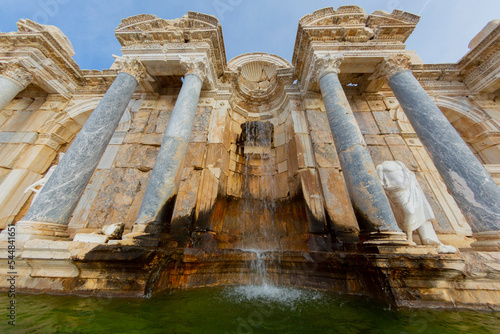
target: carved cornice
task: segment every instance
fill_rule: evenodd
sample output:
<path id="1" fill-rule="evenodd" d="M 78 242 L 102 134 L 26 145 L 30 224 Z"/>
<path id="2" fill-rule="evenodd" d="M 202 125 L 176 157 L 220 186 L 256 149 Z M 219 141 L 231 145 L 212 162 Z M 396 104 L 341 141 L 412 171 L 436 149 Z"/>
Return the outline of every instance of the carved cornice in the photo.
<path id="1" fill-rule="evenodd" d="M 494 84 L 498 82 L 498 70 L 500 62 L 500 51 L 497 52 L 476 68 L 465 77 L 464 83 L 474 92 L 479 91 L 486 88 L 490 85 L 493 87 L 498 87 Z"/>
<path id="2" fill-rule="evenodd" d="M 123 19 L 121 24 L 115 29 L 115 35 L 122 46 L 126 49 L 130 49 L 136 46 L 148 54 L 164 46 L 171 50 L 176 43 L 181 50 L 186 48 L 186 46 L 194 46 L 201 43 L 207 44 L 210 50 L 209 60 L 213 63 L 217 76 L 223 75 L 226 65 L 226 58 L 224 42 L 222 32 L 222 28 L 217 18 L 213 16 L 194 12 L 189 12 L 181 18 L 170 20 L 158 18 L 154 15 L 148 15 L 142 14 Z M 153 50 L 147 51 L 149 44 Z"/>
<path id="3" fill-rule="evenodd" d="M 0 62 L 0 74 L 8 77 L 14 80 L 20 84 L 24 88 L 33 81 L 33 76 L 16 60 L 5 62 Z"/>
<path id="4" fill-rule="evenodd" d="M 325 75 L 329 73 L 335 73 L 337 74 L 341 72 L 339 68 L 341 64 L 344 59 L 344 54 L 337 54 L 333 55 L 329 53 L 325 54 L 320 56 L 316 55 L 314 60 L 313 65 L 310 71 L 309 81 L 314 82 L 318 82 Z"/>
<path id="5" fill-rule="evenodd" d="M 451 96 L 461 96 L 470 94 L 470 92 L 465 84 L 461 82 L 457 81 L 441 81 L 437 80 L 423 81 L 418 80 L 422 86 L 431 96 L 445 94 Z"/>
<path id="6" fill-rule="evenodd" d="M 121 57 L 113 55 L 116 60 L 115 63 L 116 67 L 118 68 L 120 72 L 124 72 L 134 76 L 139 83 L 143 80 L 149 77 L 145 67 L 138 59 Z"/>
<path id="7" fill-rule="evenodd" d="M 202 82 L 207 79 L 208 65 L 206 57 L 191 57 L 181 57 L 180 63 L 183 68 L 186 72 L 186 74 L 193 74 L 200 78 Z"/>
<path id="8" fill-rule="evenodd" d="M 379 66 L 375 73 L 372 75 L 371 79 L 377 79 L 384 78 L 389 79 L 395 74 L 402 71 L 409 69 L 410 65 L 410 56 L 403 54 L 397 54 L 386 57 Z"/>
<path id="9" fill-rule="evenodd" d="M 99 70 L 82 70 L 82 73 L 85 80 L 85 84 L 78 88 L 78 94 L 105 94 L 109 88 L 116 78 L 118 71 L 117 69 L 106 69 L 101 71 Z"/>
<path id="10" fill-rule="evenodd" d="M 74 51 L 68 39 L 58 28 L 48 25 L 42 25 L 27 19 L 21 19 L 17 24 L 18 32 L 0 33 L 0 49 L 7 50 L 1 56 L 7 58 L 29 57 L 32 55 L 36 58 L 47 58 L 52 60 L 55 67 L 56 67 L 73 81 L 73 85 L 79 85 L 84 83 L 79 67 L 73 59 Z M 33 72 L 29 67 L 27 67 L 36 77 L 38 85 L 42 79 L 38 73 Z"/>
<path id="11" fill-rule="evenodd" d="M 341 51 L 350 50 L 372 50 L 378 52 L 386 50 L 404 49 L 404 43 L 413 31 L 420 17 L 416 15 L 398 10 L 389 13 L 382 11 L 377 11 L 367 16 L 363 9 L 357 6 L 342 6 L 335 10 L 330 7 L 316 11 L 303 17 L 299 22 L 292 61 L 292 65 L 296 68 L 297 77 L 302 78 L 304 73 L 308 68 L 308 58 L 312 47 L 317 52 L 323 44 L 330 51 L 337 50 Z"/>
<path id="12" fill-rule="evenodd" d="M 500 24 L 492 31 L 486 36 L 483 39 L 477 46 L 469 51 L 463 58 L 458 61 L 459 66 L 463 75 L 468 75 L 478 67 L 485 62 L 491 57 L 500 51 L 500 43 L 498 42 L 500 38 Z"/>

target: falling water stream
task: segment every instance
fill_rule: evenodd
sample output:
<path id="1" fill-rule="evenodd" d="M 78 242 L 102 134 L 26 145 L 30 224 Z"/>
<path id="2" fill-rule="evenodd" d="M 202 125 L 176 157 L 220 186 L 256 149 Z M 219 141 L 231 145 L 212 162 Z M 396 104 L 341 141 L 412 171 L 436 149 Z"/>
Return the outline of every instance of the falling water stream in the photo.
<path id="1" fill-rule="evenodd" d="M 241 243 L 241 250 L 251 253 L 253 258 L 250 263 L 250 284 L 230 288 L 230 294 L 240 295 L 248 300 L 257 299 L 275 301 L 291 301 L 299 299 L 303 293 L 297 289 L 282 287 L 275 285 L 271 272 L 271 265 L 275 271 L 279 266 L 281 245 L 276 222 L 276 198 L 275 177 L 277 172 L 272 147 L 273 126 L 269 123 L 257 121 L 246 122 L 242 127 L 244 142 L 243 152 L 245 159 L 242 187 L 242 196 L 246 200 L 244 204 L 255 218 L 254 225 L 258 228 L 252 228 L 250 233 L 246 233 Z"/>

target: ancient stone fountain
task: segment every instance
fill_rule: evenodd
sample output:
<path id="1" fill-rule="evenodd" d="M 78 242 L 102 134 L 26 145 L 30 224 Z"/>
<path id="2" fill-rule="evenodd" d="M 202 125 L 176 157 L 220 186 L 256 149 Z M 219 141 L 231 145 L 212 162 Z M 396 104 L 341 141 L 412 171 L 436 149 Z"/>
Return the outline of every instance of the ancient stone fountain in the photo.
<path id="1" fill-rule="evenodd" d="M 4 164 L 0 176 L 2 270 L 0 276 L 15 275 L 18 291 L 96 295 L 143 296 L 167 290 L 230 284 L 256 284 L 255 271 L 264 272 L 266 283 L 314 288 L 373 296 L 395 304 L 413 307 L 447 307 L 498 308 L 500 304 L 499 257 L 500 190 L 495 182 L 496 164 L 500 163 L 498 136 L 500 125 L 491 115 L 499 108 L 493 92 L 497 91 L 500 78 L 476 76 L 488 55 L 499 52 L 492 41 L 500 40 L 500 28 L 494 29 L 456 64 L 423 64 L 414 52 L 405 50 L 405 41 L 415 28 L 420 17 L 397 9 L 391 13 L 377 11 L 369 15 L 356 5 L 319 10 L 300 19 L 292 62 L 275 55 L 251 52 L 226 61 L 221 25 L 214 16 L 191 12 L 177 20 L 165 20 L 152 15 L 138 15 L 124 19 L 115 31 L 123 52 L 107 70 L 81 70 L 73 60 L 72 46 L 59 30 L 27 20 L 18 21 L 19 32 L 0 34 L 0 85 L 5 92 L 0 101 Z M 444 252 L 413 234 L 415 244 L 408 242 L 405 217 L 387 197 L 375 167 L 385 161 L 400 161 L 412 174 L 433 213 L 425 222 L 442 242 L 458 252 Z M 35 200 L 26 189 L 57 164 Z M 9 256 L 16 260 L 13 268 L 8 266 Z"/>

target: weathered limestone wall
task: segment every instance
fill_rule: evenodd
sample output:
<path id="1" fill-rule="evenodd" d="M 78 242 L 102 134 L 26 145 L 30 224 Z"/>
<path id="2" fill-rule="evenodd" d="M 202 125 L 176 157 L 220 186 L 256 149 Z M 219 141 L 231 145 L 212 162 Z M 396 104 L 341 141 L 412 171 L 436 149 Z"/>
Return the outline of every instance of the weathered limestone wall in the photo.
<path id="1" fill-rule="evenodd" d="M 2 154 L 0 161 L 0 230 L 19 219 L 18 215 L 31 196 L 31 192 L 24 193 L 25 189 L 32 184 L 42 178 L 56 157 L 56 153 L 60 150 L 62 144 L 71 137 L 73 133 L 52 133 L 43 128 L 46 123 L 56 118 L 62 113 L 68 102 L 55 95 L 49 95 L 33 87 L 29 87 L 21 93 L 0 112 L 0 150 Z"/>
<path id="2" fill-rule="evenodd" d="M 280 116 L 268 120 L 274 127 L 272 145 L 263 157 L 259 154 L 243 155 L 242 126 L 248 119 L 230 109 L 224 128 L 226 132 L 222 137 L 224 141 L 230 143 L 228 153 L 226 167 L 226 153 L 207 154 L 207 160 L 219 156 L 223 170 L 224 177 L 226 168 L 228 175 L 226 188 L 216 193 L 216 189 L 212 188 L 213 197 L 222 197 L 227 193 L 227 198 L 221 199 L 207 218 L 197 216 L 197 223 L 202 219 L 208 219 L 210 228 L 216 233 L 219 247 L 224 248 L 241 247 L 241 242 L 249 235 L 259 235 L 259 230 L 274 229 L 273 233 L 281 239 L 280 243 L 286 248 L 292 247 L 291 239 L 297 242 L 295 248 L 307 249 L 304 243 L 307 239 L 307 221 L 304 204 L 299 203 L 303 200 L 298 199 L 297 208 L 292 208 L 295 196 L 302 198 L 301 193 L 290 191 L 298 181 L 296 175 L 291 173 L 288 166 L 289 162 L 289 143 L 293 136 L 292 117 L 288 110 L 281 112 Z M 275 247 L 279 242 L 273 240 L 274 244 L 266 247 Z M 226 147 L 224 142 L 220 147 L 220 152 Z M 289 125 L 288 132 L 284 126 Z"/>
<path id="3" fill-rule="evenodd" d="M 99 229 L 106 225 L 114 223 L 124 223 L 127 228 L 131 228 L 136 219 L 149 178 L 152 169 L 171 113 L 175 104 L 176 96 L 151 96 L 131 101 L 128 108 L 129 116 L 125 115 L 107 149 L 99 164 L 89 185 L 73 215 L 69 227 L 74 228 L 76 233 L 80 229 Z M 208 121 L 210 117 L 212 107 L 206 105 L 205 101 L 200 101 L 195 120 L 195 126 L 189 147 L 188 155 L 185 160 L 182 181 L 198 173 L 194 168 L 200 168 L 207 142 Z M 197 194 L 197 187 L 193 187 L 190 192 Z"/>
<path id="4" fill-rule="evenodd" d="M 312 144 L 316 170 L 319 176 L 319 180 L 324 201 L 326 218 L 329 223 L 331 229 L 337 234 L 347 239 L 356 235 L 359 229 L 347 192 L 344 180 L 330 129 L 328 125 L 328 121 L 323 103 L 319 95 L 315 98 L 305 99 L 305 113 L 307 120 L 307 124 Z"/>
<path id="5" fill-rule="evenodd" d="M 216 101 L 211 98 L 201 98 L 195 119 L 194 127 L 187 154 L 180 172 L 180 185 L 173 212 L 171 223 L 171 233 L 177 237 L 182 245 L 190 242 L 191 233 L 198 230 L 206 231 L 211 229 L 208 218 L 214 207 L 218 194 L 223 194 L 227 178 L 228 153 L 226 149 L 228 145 L 224 143 L 224 130 L 227 126 L 227 110 L 224 102 Z"/>

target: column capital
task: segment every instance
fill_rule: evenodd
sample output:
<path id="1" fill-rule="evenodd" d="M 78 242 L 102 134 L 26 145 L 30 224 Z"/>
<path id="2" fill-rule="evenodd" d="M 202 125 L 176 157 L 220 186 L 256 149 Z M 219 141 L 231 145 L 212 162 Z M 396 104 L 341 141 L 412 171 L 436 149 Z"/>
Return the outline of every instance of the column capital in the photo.
<path id="1" fill-rule="evenodd" d="M 12 60 L 5 62 L 0 62 L 0 74 L 10 78 L 14 80 L 18 83 L 24 88 L 33 81 L 33 76 L 27 71 L 25 67 L 22 66 L 18 60 Z"/>
<path id="2" fill-rule="evenodd" d="M 116 59 L 115 63 L 118 68 L 120 72 L 124 72 L 131 75 L 139 82 L 149 77 L 146 69 L 142 62 L 136 58 L 129 58 L 112 55 Z"/>
<path id="3" fill-rule="evenodd" d="M 380 64 L 375 72 L 370 79 L 386 78 L 388 80 L 395 74 L 402 71 L 409 69 L 410 63 L 410 56 L 405 54 L 396 54 L 389 56 L 385 57 L 381 64 Z"/>
<path id="4" fill-rule="evenodd" d="M 189 56 L 181 57 L 180 63 L 184 70 L 186 70 L 186 74 L 193 74 L 200 78 L 201 81 L 203 82 L 207 76 L 208 72 L 208 65 L 206 57 L 202 56 L 201 57 Z"/>
<path id="5" fill-rule="evenodd" d="M 335 54 L 328 53 L 320 55 L 315 54 L 312 65 L 310 81 L 319 81 L 325 75 L 329 73 L 341 73 L 339 68 L 341 64 L 344 59 L 344 55 L 340 53 L 341 54 Z"/>

